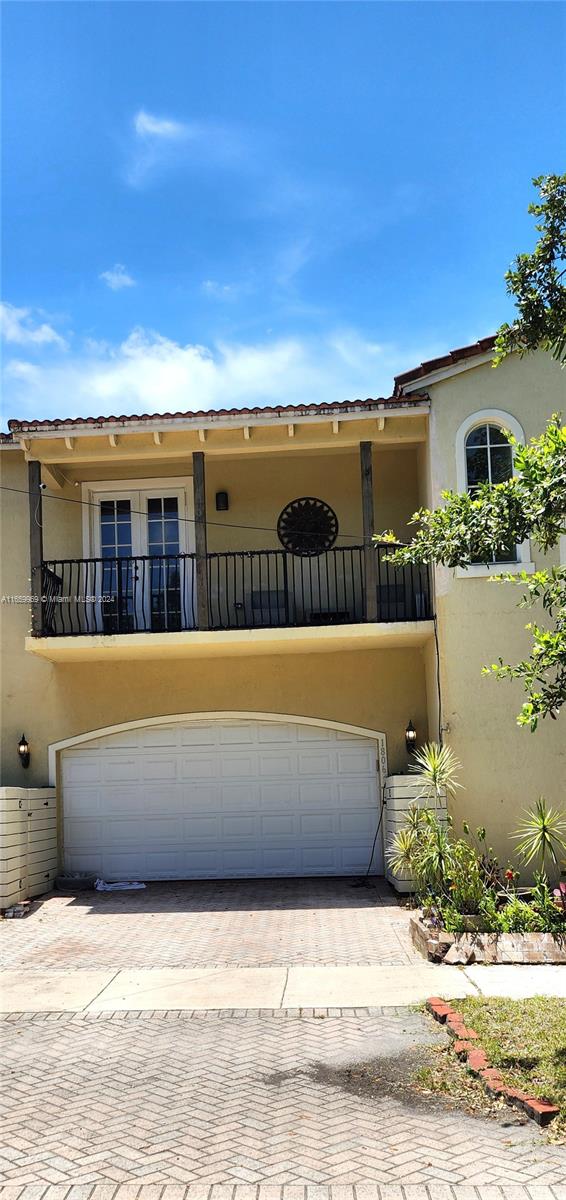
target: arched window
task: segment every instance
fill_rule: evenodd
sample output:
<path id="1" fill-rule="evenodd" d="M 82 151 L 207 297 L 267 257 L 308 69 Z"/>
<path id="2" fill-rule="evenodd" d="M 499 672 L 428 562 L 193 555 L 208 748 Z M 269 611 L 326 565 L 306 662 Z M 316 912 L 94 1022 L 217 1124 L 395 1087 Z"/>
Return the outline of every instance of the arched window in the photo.
<path id="1" fill-rule="evenodd" d="M 467 486 L 469 491 L 473 491 L 478 484 L 486 482 L 493 484 L 502 483 L 513 475 L 513 457 L 512 448 L 507 436 L 500 426 L 485 423 L 475 427 L 468 433 L 465 442 Z"/>
<path id="2" fill-rule="evenodd" d="M 514 470 L 513 448 L 503 430 L 508 430 L 520 445 L 525 441 L 524 432 L 518 420 L 510 413 L 498 409 L 486 408 L 470 413 L 461 423 L 456 433 L 456 466 L 457 488 L 458 492 L 473 491 L 482 482 L 497 484 L 511 477 Z M 535 569 L 530 559 L 530 547 L 528 539 L 520 545 L 509 547 L 504 556 L 500 550 L 498 557 L 489 563 L 477 560 L 466 568 L 457 568 L 456 574 L 461 577 L 485 576 L 491 574 L 494 565 L 505 564 L 505 569 L 513 573 L 524 570 L 530 573 Z"/>
<path id="3" fill-rule="evenodd" d="M 466 479 L 467 489 L 472 495 L 480 483 L 488 483 L 493 486 L 513 477 L 513 451 L 507 435 L 501 426 L 490 423 L 483 423 L 470 429 L 465 438 Z M 517 547 L 511 543 L 490 560 L 493 564 L 512 563 L 517 562 Z M 474 562 L 479 563 L 485 560 L 481 558 L 474 558 Z"/>

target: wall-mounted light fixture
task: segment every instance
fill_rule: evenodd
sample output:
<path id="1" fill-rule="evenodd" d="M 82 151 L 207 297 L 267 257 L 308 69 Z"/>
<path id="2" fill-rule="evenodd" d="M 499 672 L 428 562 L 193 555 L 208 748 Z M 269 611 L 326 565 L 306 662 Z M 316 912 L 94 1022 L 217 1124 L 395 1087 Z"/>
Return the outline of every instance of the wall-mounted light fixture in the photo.
<path id="1" fill-rule="evenodd" d="M 21 765 L 24 768 L 28 768 L 30 764 L 30 759 L 31 757 L 28 743 L 25 735 L 23 732 L 18 744 L 18 753 Z"/>
<path id="2" fill-rule="evenodd" d="M 409 721 L 405 731 L 405 738 L 407 751 L 410 753 L 415 750 L 417 742 L 417 734 L 414 726 L 412 720 Z"/>
<path id="3" fill-rule="evenodd" d="M 216 511 L 223 512 L 228 511 L 229 507 L 229 499 L 227 491 L 218 491 L 215 497 L 216 507 Z"/>

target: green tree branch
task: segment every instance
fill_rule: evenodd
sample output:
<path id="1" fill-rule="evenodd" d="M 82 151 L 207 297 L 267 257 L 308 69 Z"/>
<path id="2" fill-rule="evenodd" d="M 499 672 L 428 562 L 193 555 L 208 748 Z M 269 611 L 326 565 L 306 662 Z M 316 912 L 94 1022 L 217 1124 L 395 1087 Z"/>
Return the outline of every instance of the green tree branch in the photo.
<path id="1" fill-rule="evenodd" d="M 533 185 L 539 189 L 540 202 L 530 204 L 528 211 L 539 219 L 535 227 L 540 236 L 533 252 L 519 254 L 505 276 L 508 292 L 514 299 L 519 313 L 512 324 L 503 323 L 498 332 L 493 366 L 498 366 L 512 351 L 523 355 L 540 348 L 548 351 L 562 363 L 566 360 L 566 175 L 548 175 L 534 178 Z"/>
<path id="2" fill-rule="evenodd" d="M 451 568 L 464 567 L 479 561 L 490 564 L 502 559 L 509 546 L 530 538 L 543 553 L 557 546 L 560 536 L 566 533 L 566 430 L 558 415 L 553 415 L 542 435 L 521 447 L 509 433 L 508 439 L 515 448 L 515 476 L 497 485 L 481 484 L 471 493 L 442 492 L 444 507 L 433 510 L 422 508 L 413 515 L 411 523 L 419 526 L 411 544 L 392 551 L 388 559 L 399 567 L 411 563 L 437 563 Z M 522 585 L 524 590 L 519 607 L 538 608 L 550 620 L 549 628 L 535 619 L 526 626 L 532 637 L 530 657 L 514 665 L 499 662 L 484 670 L 502 678 L 520 679 L 528 696 L 518 716 L 518 723 L 535 730 L 540 719 L 549 716 L 555 719 L 566 699 L 566 567 L 557 567 L 530 575 L 526 573 L 495 575 L 496 580 Z M 379 540 L 394 540 L 391 534 L 379 534 Z"/>

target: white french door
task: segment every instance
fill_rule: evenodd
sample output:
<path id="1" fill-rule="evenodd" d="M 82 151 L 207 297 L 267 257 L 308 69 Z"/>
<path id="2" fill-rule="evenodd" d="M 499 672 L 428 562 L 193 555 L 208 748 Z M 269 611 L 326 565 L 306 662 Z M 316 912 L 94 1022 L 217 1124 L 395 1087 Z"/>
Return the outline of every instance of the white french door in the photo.
<path id="1" fill-rule="evenodd" d="M 95 625 L 101 632 L 172 631 L 191 627 L 193 623 L 193 579 L 192 560 L 183 557 L 193 549 L 192 507 L 190 493 L 186 486 L 164 485 L 150 487 L 121 481 L 117 483 L 89 485 L 90 503 L 89 541 L 93 557 L 97 560 L 96 573 L 98 598 L 95 613 Z"/>

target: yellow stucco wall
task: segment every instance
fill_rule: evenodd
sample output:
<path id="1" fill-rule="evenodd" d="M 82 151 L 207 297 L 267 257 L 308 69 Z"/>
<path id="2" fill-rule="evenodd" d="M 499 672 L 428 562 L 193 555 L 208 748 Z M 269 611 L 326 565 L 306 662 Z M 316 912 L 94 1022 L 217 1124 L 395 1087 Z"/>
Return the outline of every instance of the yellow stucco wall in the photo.
<path id="1" fill-rule="evenodd" d="M 23 774 L 16 756 L 17 739 L 24 728 L 32 749 L 32 765 L 24 780 L 28 786 L 46 783 L 48 744 L 113 723 L 194 711 L 254 711 L 297 714 L 385 731 L 392 771 L 406 767 L 403 731 L 411 716 L 421 737 L 437 736 L 438 708 L 435 650 L 432 641 L 423 649 L 342 650 L 329 653 L 254 656 L 252 634 L 249 657 L 153 662 L 51 664 L 23 651 L 30 618 L 27 605 L 2 605 L 2 784 L 21 784 Z M 458 579 L 449 572 L 437 571 L 437 604 L 441 658 L 442 718 L 450 726 L 446 737 L 463 763 L 463 790 L 455 803 L 456 815 L 487 826 L 493 843 L 503 858 L 509 853 L 508 831 L 515 826 L 520 810 L 542 792 L 556 805 L 565 807 L 566 740 L 561 723 L 544 725 L 534 736 L 516 727 L 515 716 L 521 701 L 520 689 L 481 676 L 481 666 L 501 655 L 514 661 L 529 649 L 524 614 L 516 610 L 516 590 L 481 579 Z M 378 447 L 374 453 L 376 529 L 391 527 L 402 537 L 405 522 L 419 502 L 438 498 L 440 487 L 456 487 L 455 433 L 467 415 L 485 407 L 506 410 L 520 421 L 528 438 L 541 431 L 547 414 L 566 407 L 566 376 L 547 357 L 540 355 L 522 361 L 511 359 L 496 371 L 484 364 L 428 388 L 433 403 L 429 446 Z M 359 458 L 354 449 L 341 452 L 211 457 L 207 461 L 210 550 L 278 545 L 272 531 L 259 534 L 236 526 L 265 525 L 273 529 L 282 506 L 297 495 L 318 494 L 336 509 L 343 534 L 361 532 Z M 29 591 L 27 495 L 4 491 L 1 530 L 2 595 L 24 595 Z M 44 498 L 45 557 L 81 556 L 82 550 L 80 505 Z M 2 453 L 3 483 L 26 490 L 28 469 L 21 452 Z M 222 488 L 230 492 L 230 509 L 217 526 L 213 494 Z M 143 477 L 139 463 L 123 466 L 119 453 L 105 473 Z M 179 460 L 159 469 L 160 474 L 179 474 Z M 62 494 L 70 501 L 80 498 L 79 489 L 70 486 Z M 83 473 L 91 479 L 100 478 L 100 468 L 91 464 Z"/>
<path id="2" fill-rule="evenodd" d="M 284 455 L 224 460 L 213 458 L 207 462 L 207 498 L 208 544 L 210 551 L 279 548 L 276 527 L 280 512 L 292 500 L 302 496 L 315 496 L 330 504 L 336 513 L 340 530 L 336 545 L 348 546 L 363 543 L 359 452 L 352 450 L 346 452 Z M 407 537 L 407 522 L 419 501 L 417 459 L 415 447 L 374 449 L 373 459 L 375 522 L 377 531 L 392 528 L 401 539 Z M 215 513 L 215 493 L 221 490 L 229 491 L 230 507 L 227 513 Z"/>
<path id="3" fill-rule="evenodd" d="M 206 460 L 208 547 L 210 552 L 280 548 L 276 530 L 278 518 L 283 508 L 292 500 L 305 495 L 318 497 L 331 505 L 338 517 L 339 527 L 338 546 L 362 544 L 361 494 L 359 452 L 348 450 L 334 453 L 258 455 L 228 458 L 212 457 Z M 407 522 L 420 501 L 420 482 L 416 446 L 374 449 L 374 498 L 376 531 L 392 529 L 401 540 L 407 539 Z M 72 483 L 59 491 L 46 490 L 43 499 L 44 549 L 46 559 L 83 556 L 81 490 Z M 165 471 L 158 462 L 151 472 L 147 462 L 125 468 L 120 461 L 113 465 L 113 478 L 177 477 L 191 481 L 192 463 L 190 459 Z M 215 507 L 216 491 L 229 492 L 230 506 L 228 512 L 218 514 Z M 95 472 L 91 467 L 79 473 L 88 482 L 107 476 L 108 472 Z M 3 457 L 12 462 L 17 457 L 23 465 L 23 457 L 10 450 Z"/>
<path id="4" fill-rule="evenodd" d="M 227 659 L 220 656 L 171 662 L 139 662 L 52 664 L 24 651 L 24 640 L 31 624 L 27 604 L 2 605 L 2 784 L 21 784 L 23 775 L 15 749 L 23 729 L 32 749 L 32 763 L 24 778 L 28 787 L 47 782 L 47 745 L 94 729 L 131 720 L 196 711 L 256 711 L 310 716 L 385 732 L 393 770 L 405 769 L 404 729 L 410 716 L 422 731 L 428 723 L 423 650 L 402 648 L 254 657 L 252 634 L 249 656 Z M 3 453 L 3 482 L 23 492 L 5 492 L 2 507 L 2 595 L 26 595 L 29 591 L 28 544 L 27 465 L 19 452 Z M 44 503 L 45 556 L 79 553 L 79 507 L 47 499 Z M 249 520 L 256 510 L 256 485 L 266 490 L 271 480 L 266 466 L 250 483 L 245 471 L 230 477 L 235 504 L 229 515 Z M 358 484 L 355 461 L 338 481 L 327 478 L 325 492 L 342 512 L 356 510 L 357 493 L 348 501 L 348 487 Z M 407 474 L 397 473 L 401 484 L 390 503 L 389 515 L 411 500 L 406 511 L 414 506 L 415 486 L 407 459 Z M 280 483 L 280 495 L 286 499 L 303 492 L 309 477 L 306 464 L 305 473 Z M 218 482 L 209 478 L 209 489 L 226 485 L 226 475 L 220 472 Z M 324 463 L 315 482 L 324 484 Z"/>
<path id="5" fill-rule="evenodd" d="M 518 661 L 528 653 L 530 639 L 524 628 L 530 614 L 516 608 L 521 593 L 518 586 L 491 582 L 486 578 L 458 578 L 455 573 L 440 569 L 436 573 L 437 615 L 441 649 L 443 721 L 450 725 L 445 737 L 463 764 L 461 780 L 465 787 L 454 803 L 455 816 L 485 825 L 498 852 L 505 857 L 513 851 L 506 834 L 516 827 L 521 811 L 541 794 L 566 812 L 566 737 L 563 714 L 560 722 L 544 722 L 534 734 L 517 727 L 515 720 L 523 699 L 520 686 L 482 676 L 481 666 L 497 661 L 499 656 L 510 662 Z M 495 370 L 486 363 L 428 388 L 431 399 L 431 422 L 428 464 L 432 501 L 438 503 L 441 488 L 457 488 L 455 445 L 457 430 L 466 417 L 482 409 L 505 410 L 521 423 L 527 439 L 541 433 L 547 416 L 566 407 L 566 373 L 543 353 L 522 360 L 512 357 Z M 427 676 L 430 694 L 434 668 L 429 650 Z M 429 711 L 431 729 L 438 728 L 433 710 Z M 545 563 L 541 556 L 533 555 L 537 567 Z M 546 559 L 551 564 L 559 560 L 555 552 Z"/>

